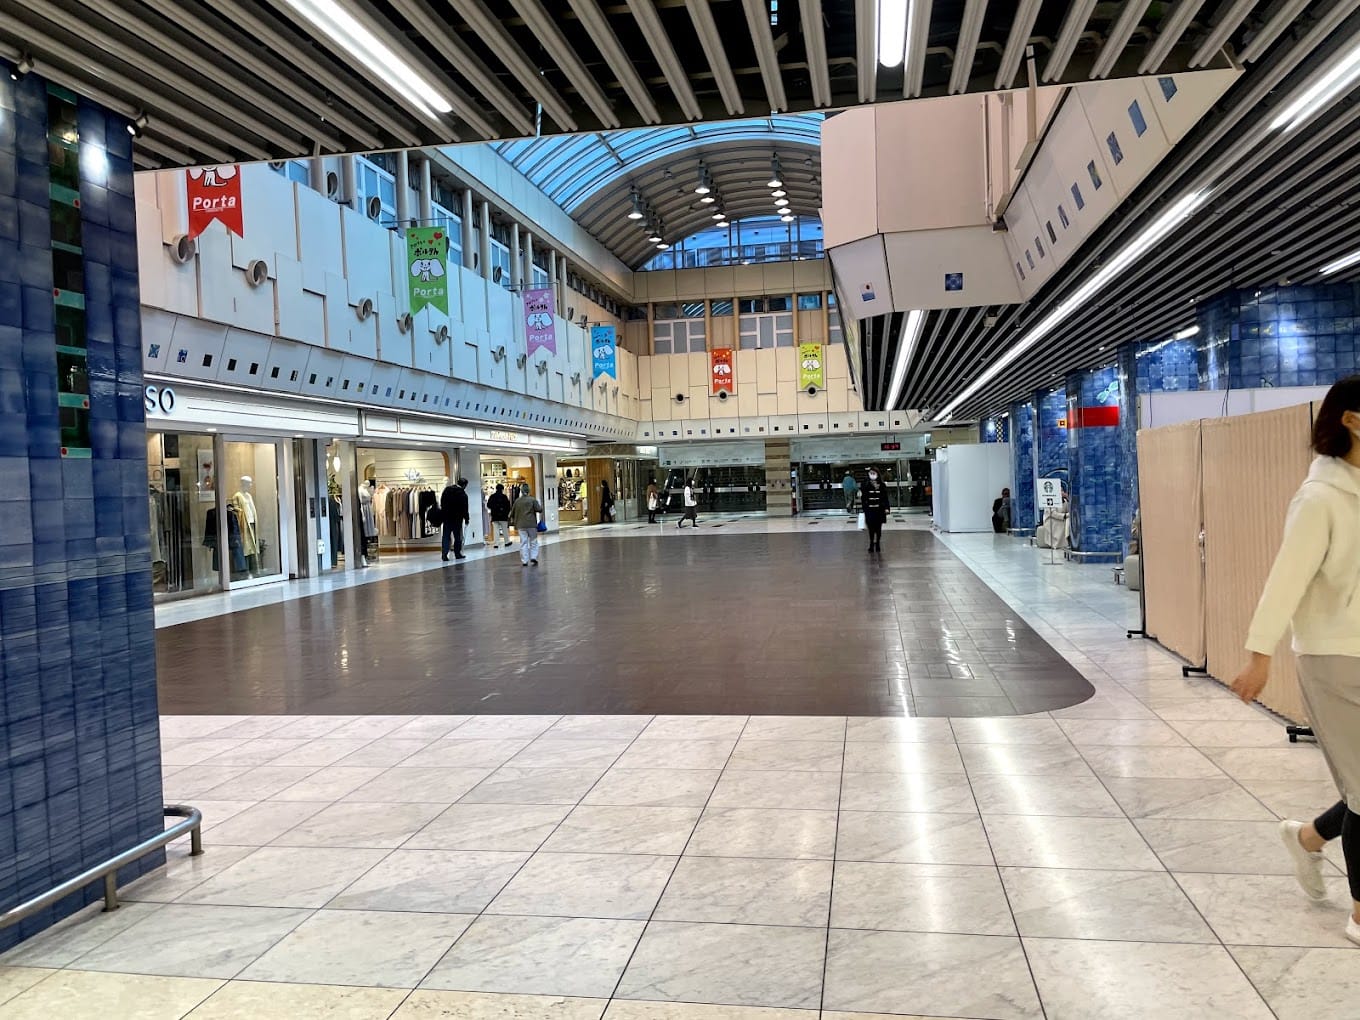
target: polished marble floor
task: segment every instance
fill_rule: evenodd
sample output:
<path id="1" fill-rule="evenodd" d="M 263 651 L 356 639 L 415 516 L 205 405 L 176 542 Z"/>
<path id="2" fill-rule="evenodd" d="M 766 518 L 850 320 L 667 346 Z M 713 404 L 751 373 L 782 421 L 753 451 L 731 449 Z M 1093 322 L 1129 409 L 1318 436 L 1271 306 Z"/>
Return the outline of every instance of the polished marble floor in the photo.
<path id="1" fill-rule="evenodd" d="M 921 718 L 902 715 L 598 714 L 199 714 L 163 718 L 166 796 L 204 809 L 208 853 L 193 860 L 177 845 L 166 868 L 129 887 L 119 912 L 83 914 L 0 958 L 0 1017 L 291 1018 L 522 1020 L 900 1020 L 904 1017 L 1075 1020 L 1194 1018 L 1354 1018 L 1360 990 L 1360 953 L 1343 938 L 1346 890 L 1340 854 L 1328 853 L 1329 902 L 1310 904 L 1297 889 L 1275 831 L 1278 817 L 1311 815 L 1336 795 L 1316 747 L 1286 743 L 1278 720 L 1234 700 L 1214 681 L 1181 679 L 1178 664 L 1152 645 L 1124 639 L 1137 602 L 1100 567 L 1046 567 L 1032 550 L 988 535 L 941 540 L 1096 690 L 1082 704 L 1015 718 Z"/>
<path id="2" fill-rule="evenodd" d="M 158 667 L 163 713 L 213 712 L 311 714 L 554 713 L 1011 716 L 1071 706 L 1094 693 L 1086 680 L 929 530 L 906 527 L 890 532 L 884 554 L 867 556 L 862 534 L 834 519 L 791 522 L 785 530 L 719 519 L 696 531 L 640 525 L 612 530 L 595 539 L 548 543 L 538 567 L 522 568 L 517 556 L 493 556 L 158 629 Z"/>

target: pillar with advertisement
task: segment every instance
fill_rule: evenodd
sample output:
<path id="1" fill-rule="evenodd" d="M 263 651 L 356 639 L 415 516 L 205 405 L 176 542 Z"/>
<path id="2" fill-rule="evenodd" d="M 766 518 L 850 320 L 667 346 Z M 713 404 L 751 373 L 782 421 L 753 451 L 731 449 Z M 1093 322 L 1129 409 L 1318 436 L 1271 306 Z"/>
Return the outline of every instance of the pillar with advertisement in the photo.
<path id="1" fill-rule="evenodd" d="M 717 348 L 710 351 L 711 379 L 711 393 L 715 395 L 720 393 L 735 394 L 735 354 L 731 348 Z"/>

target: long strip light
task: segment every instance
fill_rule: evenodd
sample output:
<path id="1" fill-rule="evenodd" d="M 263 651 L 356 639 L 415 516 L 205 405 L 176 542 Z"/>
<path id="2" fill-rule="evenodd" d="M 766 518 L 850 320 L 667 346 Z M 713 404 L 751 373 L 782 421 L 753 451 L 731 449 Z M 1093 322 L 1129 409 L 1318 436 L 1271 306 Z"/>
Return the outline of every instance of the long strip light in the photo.
<path id="1" fill-rule="evenodd" d="M 406 60 L 394 51 L 335 0 L 286 0 L 288 5 L 337 43 L 351 53 L 370 71 L 400 93 L 409 102 L 433 117 L 439 113 L 450 113 L 453 108 L 449 99 Z"/>
<path id="2" fill-rule="evenodd" d="M 893 410 L 901 396 L 901 392 L 904 385 L 907 371 L 919 341 L 925 320 L 925 311 L 914 309 L 907 313 L 902 326 L 888 392 L 888 399 L 884 406 L 886 410 Z"/>
<path id="3" fill-rule="evenodd" d="M 947 421 L 955 410 L 1026 351 L 1044 338 L 1188 218 L 1208 199 L 1212 189 L 1206 188 L 1182 197 L 1132 241 L 1126 245 L 1074 292 L 1026 333 L 946 406 L 936 418 L 941 422 Z"/>
<path id="4" fill-rule="evenodd" d="M 1333 100 L 1360 80 L 1360 46 L 1356 46 L 1349 51 L 1281 111 L 1272 122 L 1271 129 L 1290 131 L 1301 125 Z"/>
<path id="5" fill-rule="evenodd" d="M 891 68 L 901 65 L 905 57 L 910 20 L 910 0 L 879 0 L 877 13 L 878 35 L 878 58 L 881 65 Z"/>
<path id="6" fill-rule="evenodd" d="M 1322 276 L 1330 275 L 1353 266 L 1360 264 L 1360 250 L 1351 253 L 1321 267 L 1319 271 Z"/>

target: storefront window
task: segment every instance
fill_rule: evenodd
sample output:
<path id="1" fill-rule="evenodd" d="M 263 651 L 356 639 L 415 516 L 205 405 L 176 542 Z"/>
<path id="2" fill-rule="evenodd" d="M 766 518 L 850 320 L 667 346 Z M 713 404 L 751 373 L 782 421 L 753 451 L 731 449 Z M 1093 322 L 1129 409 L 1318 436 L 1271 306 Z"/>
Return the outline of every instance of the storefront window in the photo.
<path id="1" fill-rule="evenodd" d="M 227 442 L 225 462 L 220 477 L 226 497 L 228 564 L 232 581 L 242 581 L 282 574 L 280 539 L 278 471 L 278 452 L 276 443 Z"/>
<path id="2" fill-rule="evenodd" d="M 151 532 L 150 541 L 154 592 L 163 597 L 210 592 L 218 589 L 216 510 L 217 475 L 212 436 L 181 433 L 152 433 L 148 435 L 148 473 Z"/>

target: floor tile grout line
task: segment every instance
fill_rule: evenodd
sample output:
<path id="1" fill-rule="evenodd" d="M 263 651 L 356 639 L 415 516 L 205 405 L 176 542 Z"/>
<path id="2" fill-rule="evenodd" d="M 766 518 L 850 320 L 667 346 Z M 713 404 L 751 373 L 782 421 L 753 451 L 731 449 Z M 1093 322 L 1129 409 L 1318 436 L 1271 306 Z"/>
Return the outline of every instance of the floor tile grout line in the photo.
<path id="1" fill-rule="evenodd" d="M 832 848 L 831 872 L 827 903 L 827 922 L 819 1000 L 819 1017 L 827 1012 L 826 995 L 831 953 L 831 936 L 834 917 L 837 869 L 840 847 L 840 828 L 841 812 L 844 798 L 845 771 L 843 767 L 839 779 L 835 830 Z M 848 745 L 849 719 L 847 719 L 842 751 L 842 764 Z"/>
<path id="2" fill-rule="evenodd" d="M 655 918 L 656 913 L 668 890 L 694 836 L 703 821 L 715 792 L 724 775 L 737 747 L 749 726 L 752 717 L 748 715 L 739 732 L 728 757 L 698 815 L 688 838 L 677 856 L 670 872 L 635 942 L 608 998 L 605 1013 L 618 997 L 619 991 Z"/>

